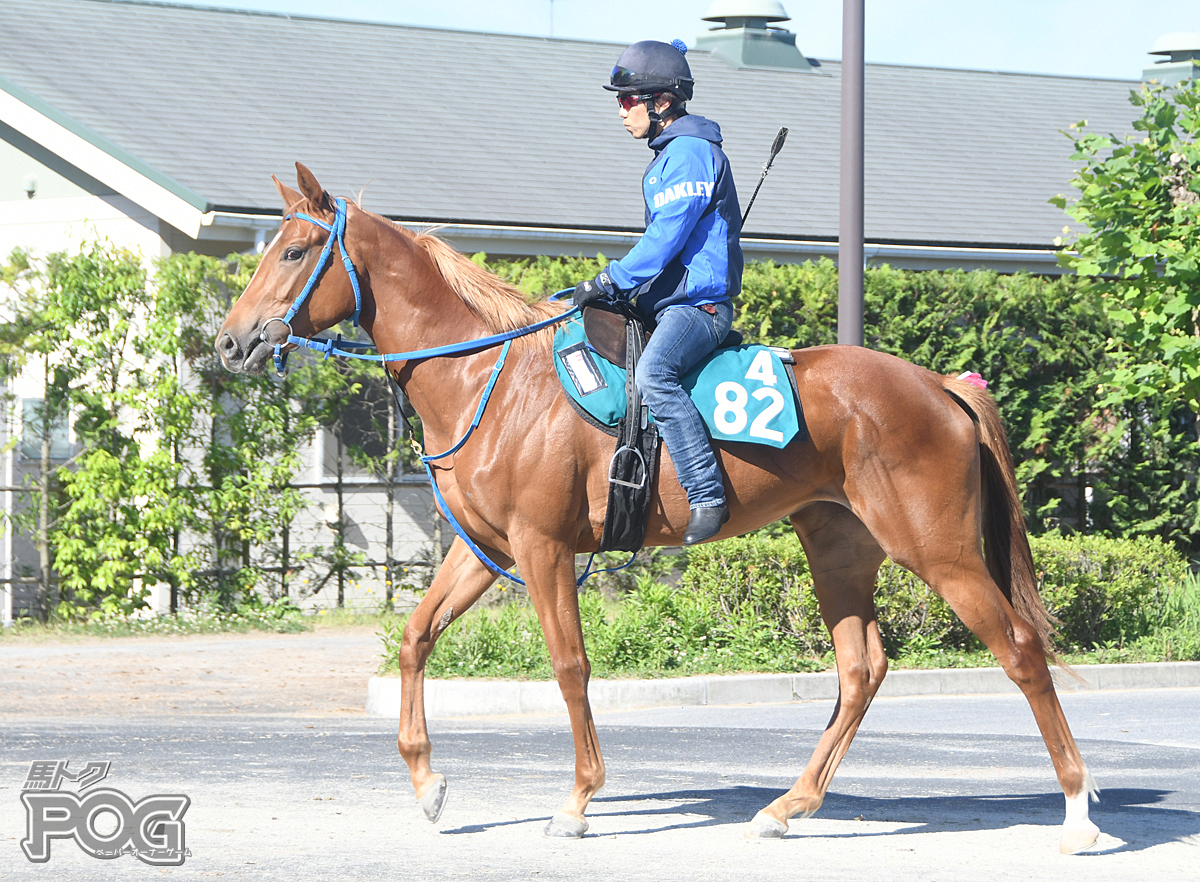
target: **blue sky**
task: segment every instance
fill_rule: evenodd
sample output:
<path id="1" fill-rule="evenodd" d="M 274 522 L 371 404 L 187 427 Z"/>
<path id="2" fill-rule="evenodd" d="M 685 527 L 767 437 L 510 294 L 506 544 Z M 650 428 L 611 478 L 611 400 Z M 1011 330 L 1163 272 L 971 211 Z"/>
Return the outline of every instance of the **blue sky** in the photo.
<path id="1" fill-rule="evenodd" d="M 1195 0 L 866 0 L 866 55 L 868 62 L 1010 71 L 1139 80 L 1142 68 L 1152 60 L 1146 53 L 1162 33 L 1200 30 L 1200 3 Z M 194 5 L 238 8 L 435 27 L 549 36 L 600 40 L 618 42 L 679 37 L 690 44 L 708 24 L 701 21 L 712 0 L 336 0 L 184 0 Z M 841 56 L 840 24 L 842 0 L 781 0 L 793 20 L 783 25 L 797 34 L 799 48 L 808 55 L 832 60 Z"/>

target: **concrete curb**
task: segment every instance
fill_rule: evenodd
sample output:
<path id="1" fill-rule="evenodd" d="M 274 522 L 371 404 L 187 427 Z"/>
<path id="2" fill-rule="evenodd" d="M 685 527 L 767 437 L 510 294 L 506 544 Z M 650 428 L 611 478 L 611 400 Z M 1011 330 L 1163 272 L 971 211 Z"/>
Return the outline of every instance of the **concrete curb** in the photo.
<path id="1" fill-rule="evenodd" d="M 809 674 L 757 674 L 695 677 L 655 680 L 591 680 L 589 696 L 593 712 L 619 711 L 658 707 L 764 704 L 837 698 L 838 691 L 835 672 Z M 555 681 L 457 680 L 425 680 L 424 691 L 427 719 L 506 715 L 565 715 L 565 706 Z M 1200 687 L 1200 662 L 1172 663 L 1095 665 L 1081 666 L 1075 669 L 1085 680 L 1082 684 L 1057 669 L 1052 674 L 1061 692 L 1188 687 Z M 889 673 L 879 693 L 881 697 L 1015 693 L 1019 691 L 1000 668 L 931 670 L 897 670 Z M 366 714 L 398 718 L 401 701 L 400 678 L 372 677 L 368 684 Z"/>

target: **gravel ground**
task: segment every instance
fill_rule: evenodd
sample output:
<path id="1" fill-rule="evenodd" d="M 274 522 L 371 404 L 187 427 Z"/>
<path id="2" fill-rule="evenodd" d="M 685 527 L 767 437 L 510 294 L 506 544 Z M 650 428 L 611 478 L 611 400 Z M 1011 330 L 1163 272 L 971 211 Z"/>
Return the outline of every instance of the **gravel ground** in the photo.
<path id="1" fill-rule="evenodd" d="M 857 882 L 1076 882 L 1175 882 L 1196 877 L 1200 842 L 1200 688 L 1065 695 L 1064 704 L 1086 758 L 1104 790 L 1092 813 L 1104 833 L 1093 854 L 1064 858 L 1056 849 L 1064 802 L 1030 713 L 1020 696 L 953 696 L 877 699 L 817 816 L 795 821 L 783 842 L 751 843 L 740 835 L 755 811 L 790 785 L 808 757 L 833 706 L 828 700 L 752 707 L 669 708 L 599 715 L 597 723 L 610 778 L 590 811 L 591 830 L 581 842 L 547 841 L 540 832 L 571 786 L 571 738 L 562 716 L 433 721 L 434 763 L 450 780 L 450 800 L 440 823 L 431 826 L 420 814 L 395 745 L 395 721 L 364 716 L 365 683 L 378 664 L 379 641 L 370 627 L 296 634 L 0 644 L 5 686 L 0 701 L 0 880 L 123 880 L 128 878 L 349 879 L 635 879 L 698 882 L 792 879 Z M 128 856 L 96 861 L 69 841 L 54 841 L 49 862 L 33 865 L 18 848 L 27 824 L 19 793 L 32 761 L 110 761 L 113 767 L 105 784 L 138 799 L 154 793 L 186 793 L 187 862 L 181 867 L 151 868 Z"/>
<path id="2" fill-rule="evenodd" d="M 87 638 L 67 641 L 15 642 L 0 646 L 0 667 L 5 682 L 0 696 L 0 719 L 149 715 L 230 714 L 345 715 L 364 713 L 366 683 L 379 665 L 381 644 L 374 627 L 346 627 L 291 634 L 252 633 L 161 638 Z"/>

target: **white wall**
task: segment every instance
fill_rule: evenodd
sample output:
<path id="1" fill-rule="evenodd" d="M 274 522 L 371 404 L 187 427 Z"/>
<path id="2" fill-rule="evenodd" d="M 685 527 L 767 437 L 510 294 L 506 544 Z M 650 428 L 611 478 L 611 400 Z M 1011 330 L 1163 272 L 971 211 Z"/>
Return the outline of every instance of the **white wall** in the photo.
<path id="1" fill-rule="evenodd" d="M 100 196 L 85 194 L 71 197 L 53 198 L 36 197 L 23 201 L 0 201 L 0 260 L 5 261 L 14 249 L 20 247 L 41 255 L 64 250 L 76 250 L 83 241 L 106 240 L 117 246 L 127 248 L 149 262 L 169 254 L 170 250 L 160 230 L 160 220 L 121 195 Z"/>

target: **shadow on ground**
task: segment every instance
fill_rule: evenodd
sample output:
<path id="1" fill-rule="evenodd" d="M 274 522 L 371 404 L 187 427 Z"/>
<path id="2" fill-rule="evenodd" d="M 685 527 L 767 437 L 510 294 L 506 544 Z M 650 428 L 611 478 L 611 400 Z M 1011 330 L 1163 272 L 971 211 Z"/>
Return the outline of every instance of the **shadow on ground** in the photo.
<path id="1" fill-rule="evenodd" d="M 898 830 L 830 833 L 806 833 L 803 820 L 792 820 L 788 837 L 833 839 L 861 837 L 893 837 L 930 832 L 1003 829 L 1023 823 L 1056 826 L 1062 822 L 1064 807 L 1062 793 L 882 798 L 846 795 L 830 792 L 816 817 L 831 820 L 884 822 L 907 825 Z M 779 789 L 739 786 L 727 788 L 682 790 L 645 794 L 599 797 L 593 800 L 589 817 L 615 817 L 644 819 L 645 828 L 627 830 L 615 835 L 642 835 L 682 829 L 747 823 L 757 811 L 779 795 Z M 1092 805 L 1091 816 L 1103 832 L 1122 841 L 1120 846 L 1109 851 L 1137 852 L 1167 843 L 1181 841 L 1200 835 L 1200 813 L 1158 806 L 1172 791 L 1128 788 L 1103 791 L 1100 803 Z M 550 819 L 541 817 L 466 826 L 442 832 L 450 836 Z M 681 815 L 690 816 L 688 820 L 660 825 L 654 822 L 664 815 L 676 819 Z M 625 810 L 625 803 L 638 804 Z"/>

